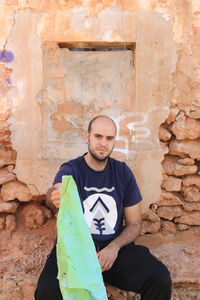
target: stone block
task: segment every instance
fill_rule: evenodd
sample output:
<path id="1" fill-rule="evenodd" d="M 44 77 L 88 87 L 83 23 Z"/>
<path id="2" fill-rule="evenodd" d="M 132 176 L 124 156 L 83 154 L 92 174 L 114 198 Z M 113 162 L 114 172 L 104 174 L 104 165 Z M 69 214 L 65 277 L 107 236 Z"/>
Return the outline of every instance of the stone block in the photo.
<path id="1" fill-rule="evenodd" d="M 11 165 L 16 163 L 16 151 L 14 150 L 8 150 L 8 151 L 0 149 L 0 168 L 7 165 Z"/>
<path id="2" fill-rule="evenodd" d="M 188 228 L 188 226 L 184 224 L 179 223 L 178 225 L 177 223 L 177 229 L 181 231 L 187 230 Z"/>
<path id="3" fill-rule="evenodd" d="M 186 114 L 189 118 L 196 119 L 200 119 L 200 109 L 192 109 L 188 112 L 186 112 Z"/>
<path id="4" fill-rule="evenodd" d="M 29 203 L 23 208 L 22 213 L 22 218 L 26 227 L 32 229 L 36 229 L 40 227 L 45 224 L 46 221 L 52 217 L 50 210 L 49 210 L 45 207 L 37 203 Z"/>
<path id="5" fill-rule="evenodd" d="M 170 112 L 165 122 L 169 125 L 170 124 L 174 122 L 176 118 L 176 117 L 180 111 L 178 108 L 172 108 L 170 111 Z"/>
<path id="6" fill-rule="evenodd" d="M 165 178 L 162 184 L 162 188 L 166 190 L 167 191 L 171 192 L 172 191 L 179 191 L 181 190 L 181 186 L 182 180 L 178 178 L 176 178 L 172 176 L 167 176 L 166 180 Z"/>
<path id="7" fill-rule="evenodd" d="M 0 215 L 0 230 L 4 229 L 5 225 L 5 216 L 4 215 Z"/>
<path id="8" fill-rule="evenodd" d="M 198 120 L 191 119 L 186 117 L 183 117 L 182 120 L 176 121 L 172 124 L 171 128 L 170 128 L 171 130 L 178 140 L 182 140 L 187 139 L 192 140 L 200 138 L 200 121 Z"/>
<path id="9" fill-rule="evenodd" d="M 179 159 L 178 162 L 179 164 L 186 165 L 194 165 L 195 163 L 194 159 L 188 158 L 182 158 L 184 159 Z"/>
<path id="10" fill-rule="evenodd" d="M 16 219 L 14 215 L 12 214 L 10 214 L 6 216 L 6 229 L 11 232 L 13 232 L 16 228 Z"/>
<path id="11" fill-rule="evenodd" d="M 190 175 L 183 178 L 183 185 L 187 187 L 193 185 L 197 186 L 200 190 L 200 175 Z"/>
<path id="12" fill-rule="evenodd" d="M 11 172 L 10 171 L 9 169 L 5 167 L 6 168 L 1 168 L 0 171 L 0 185 L 4 184 L 5 183 L 16 179 L 16 175 Z"/>
<path id="13" fill-rule="evenodd" d="M 175 193 L 167 192 L 163 191 L 161 195 L 161 196 L 160 200 L 156 203 L 158 206 L 165 206 L 182 205 L 182 198 L 180 194 L 173 192 Z"/>
<path id="14" fill-rule="evenodd" d="M 169 141 L 171 138 L 171 134 L 162 124 L 159 129 L 159 138 L 160 140 L 166 142 L 164 141 Z"/>
<path id="15" fill-rule="evenodd" d="M 148 220 L 152 222 L 160 222 L 160 218 L 159 217 L 155 212 L 150 209 L 148 209 L 148 210 L 145 214 L 144 219 Z"/>
<path id="16" fill-rule="evenodd" d="M 173 222 L 165 221 L 163 221 L 161 226 L 162 228 L 162 232 L 164 235 L 169 234 L 175 234 L 177 231 L 176 226 Z"/>
<path id="17" fill-rule="evenodd" d="M 10 135 L 10 132 L 9 127 L 7 121 L 3 120 L 0 120 L 0 136 L 5 135 Z"/>
<path id="18" fill-rule="evenodd" d="M 1 190 L 1 196 L 3 201 L 11 201 L 17 199 L 22 202 L 26 202 L 31 201 L 32 197 L 32 195 L 29 190 L 27 186 L 23 183 L 17 180 L 15 181 L 8 182 L 3 184 Z"/>
<path id="19" fill-rule="evenodd" d="M 193 174 L 197 172 L 198 168 L 196 165 L 182 165 L 178 163 L 178 159 L 179 158 L 175 157 L 169 155 L 166 155 L 164 160 L 162 163 L 165 173 L 168 175 L 182 176 L 184 175 Z"/>
<path id="20" fill-rule="evenodd" d="M 110 285 L 106 285 L 107 295 L 109 300 L 141 300 L 140 295 L 134 292 L 129 292 L 121 290 L 115 287 Z"/>
<path id="21" fill-rule="evenodd" d="M 197 140 L 172 140 L 169 145 L 169 153 L 173 155 L 176 155 L 181 157 L 185 157 L 189 155 L 192 159 L 196 159 L 200 160 L 200 139 L 195 139 Z"/>
<path id="22" fill-rule="evenodd" d="M 123 291 L 117 288 L 110 285 L 106 285 L 107 294 L 109 299 L 112 300 L 126 300 L 127 298 L 127 292 L 125 291 Z"/>
<path id="23" fill-rule="evenodd" d="M 143 220 L 142 224 L 142 228 L 141 233 L 142 235 L 148 233 L 157 233 L 160 229 L 161 225 L 160 222 L 152 222 L 148 220 Z"/>
<path id="24" fill-rule="evenodd" d="M 183 208 L 182 210 L 181 206 L 162 206 L 157 209 L 157 213 L 160 217 L 168 220 L 172 220 L 176 217 L 182 216 L 184 213 Z"/>
<path id="25" fill-rule="evenodd" d="M 200 202 L 200 192 L 188 192 L 186 195 L 185 200 L 189 202 Z"/>
<path id="26" fill-rule="evenodd" d="M 191 212 L 193 213 L 186 214 L 182 216 L 175 218 L 175 220 L 173 220 L 177 223 L 180 223 L 188 225 L 200 225 L 200 212 Z"/>
<path id="27" fill-rule="evenodd" d="M 10 201 L 8 202 L 0 201 L 0 213 L 15 213 L 18 207 L 18 205 L 17 201 Z"/>
<path id="28" fill-rule="evenodd" d="M 183 204 L 183 209 L 188 212 L 196 211 L 200 211 L 200 203 L 192 202 L 188 202 L 184 201 Z"/>
<path id="29" fill-rule="evenodd" d="M 182 184 L 182 190 L 181 190 L 183 194 L 184 197 L 186 197 L 187 193 L 190 192 L 199 192 L 199 188 L 198 187 L 194 185 L 184 186 Z"/>

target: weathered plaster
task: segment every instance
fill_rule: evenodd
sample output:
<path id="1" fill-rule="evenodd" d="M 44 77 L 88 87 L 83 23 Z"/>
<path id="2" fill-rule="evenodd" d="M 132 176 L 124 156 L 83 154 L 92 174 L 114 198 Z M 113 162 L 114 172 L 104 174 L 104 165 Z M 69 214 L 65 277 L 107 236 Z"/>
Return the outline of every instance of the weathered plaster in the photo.
<path id="1" fill-rule="evenodd" d="M 161 162 L 163 158 L 163 153 L 160 147 L 157 132 L 159 126 L 166 118 L 170 101 L 171 91 L 173 87 L 172 76 L 176 66 L 176 47 L 173 39 L 172 20 L 156 12 L 121 10 L 120 6 L 107 7 L 94 16 L 89 15 L 87 6 L 78 6 L 65 10 L 55 9 L 42 14 L 26 10 L 18 11 L 15 17 L 15 22 L 9 35 L 7 47 L 13 51 L 15 58 L 12 64 L 13 71 L 12 76 L 13 88 L 8 97 L 12 103 L 13 114 L 11 119 L 12 143 L 18 154 L 17 159 L 16 171 L 19 179 L 40 192 L 44 193 L 52 181 L 58 165 L 65 159 L 69 159 L 85 151 L 84 143 L 80 136 L 88 121 L 94 114 L 109 113 L 116 121 L 119 128 L 118 139 L 114 156 L 127 161 L 133 169 L 140 184 L 145 201 L 145 207 L 159 199 L 162 176 Z M 92 94 L 88 94 L 81 86 L 77 86 L 73 93 L 72 85 L 73 77 L 63 81 L 66 76 L 65 63 L 60 63 L 62 50 L 58 51 L 55 42 L 99 42 L 103 43 L 118 42 L 136 43 L 134 65 L 135 71 L 128 80 L 130 88 L 132 83 L 132 96 L 123 94 L 121 100 L 116 101 L 117 106 L 113 110 L 114 98 L 118 94 L 117 89 L 120 84 L 116 82 L 116 89 L 110 97 L 103 86 L 102 90 L 93 89 Z M 56 129 L 59 124 L 57 114 L 62 118 L 62 110 L 76 111 L 76 104 L 80 110 L 77 128 L 70 137 L 66 132 L 60 135 Z M 117 58 L 116 54 L 116 67 L 114 76 L 127 71 L 125 55 L 122 62 Z M 146 172 L 153 164 L 156 176 L 146 176 Z M 109 73 L 104 64 L 99 81 L 103 80 L 104 74 Z M 73 100 L 74 104 L 72 108 L 67 107 L 65 103 Z M 54 52 L 54 56 L 47 56 L 48 48 Z M 150 184 L 154 194 L 149 195 Z M 92 97 L 97 100 L 91 105 Z M 72 64 L 69 68 L 73 71 L 74 66 Z M 71 142 L 76 134 L 76 140 Z M 139 116 L 140 120 L 135 120 Z"/>

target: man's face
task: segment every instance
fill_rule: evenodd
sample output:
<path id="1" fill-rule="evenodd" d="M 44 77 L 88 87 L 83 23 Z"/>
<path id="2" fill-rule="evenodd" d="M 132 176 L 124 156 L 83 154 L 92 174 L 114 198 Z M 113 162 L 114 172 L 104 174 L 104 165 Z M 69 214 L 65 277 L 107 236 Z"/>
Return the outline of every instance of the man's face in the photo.
<path id="1" fill-rule="evenodd" d="M 111 154 L 114 147 L 115 141 L 116 130 L 114 125 L 111 120 L 110 120 L 106 118 L 98 118 L 93 122 L 91 131 L 87 134 L 87 139 L 86 141 L 88 145 L 88 150 L 90 154 L 96 161 L 100 161 L 102 162 L 106 160 L 110 155 Z"/>

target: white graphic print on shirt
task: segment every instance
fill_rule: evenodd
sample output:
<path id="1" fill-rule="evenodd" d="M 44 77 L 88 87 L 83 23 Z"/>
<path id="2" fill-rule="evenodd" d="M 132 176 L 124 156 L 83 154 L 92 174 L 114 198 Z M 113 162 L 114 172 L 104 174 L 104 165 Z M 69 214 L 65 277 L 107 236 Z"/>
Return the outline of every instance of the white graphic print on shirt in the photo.
<path id="1" fill-rule="evenodd" d="M 98 189 L 95 187 L 96 188 L 90 187 L 91 188 L 84 187 L 85 190 L 94 190 L 95 192 L 100 191 L 101 191 L 101 193 L 95 193 L 91 195 L 83 201 L 84 211 L 84 215 L 86 219 L 88 226 L 90 230 L 91 234 L 104 235 L 114 234 L 115 232 L 114 228 L 116 224 L 117 220 L 117 210 L 116 203 L 113 197 L 109 195 L 102 193 L 103 190 L 104 191 L 111 192 L 114 188 L 109 189 L 105 188 Z"/>

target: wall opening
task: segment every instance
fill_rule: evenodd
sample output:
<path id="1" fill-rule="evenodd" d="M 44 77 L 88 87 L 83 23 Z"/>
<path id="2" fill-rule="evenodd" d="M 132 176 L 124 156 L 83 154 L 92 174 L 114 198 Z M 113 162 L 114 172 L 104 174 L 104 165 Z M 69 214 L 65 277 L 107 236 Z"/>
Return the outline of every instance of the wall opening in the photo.
<path id="1" fill-rule="evenodd" d="M 43 133 L 43 138 L 42 157 L 45 159 L 64 159 L 69 158 L 79 155 L 83 152 L 84 143 L 82 137 L 82 131 L 90 119 L 99 114 L 108 114 L 119 122 L 123 121 L 119 117 L 133 110 L 135 99 L 135 69 L 134 65 L 135 47 L 134 43 L 57 43 L 47 43 L 43 45 L 43 87 L 40 96 L 40 101 L 42 105 Z M 116 146 L 115 156 L 122 155 L 124 159 L 124 153 L 128 151 L 129 145 L 129 133 L 121 130 L 119 140 Z"/>

